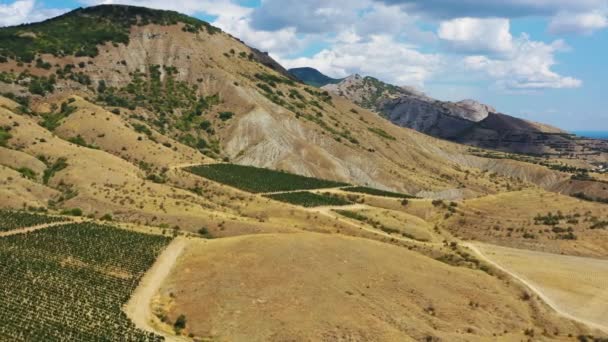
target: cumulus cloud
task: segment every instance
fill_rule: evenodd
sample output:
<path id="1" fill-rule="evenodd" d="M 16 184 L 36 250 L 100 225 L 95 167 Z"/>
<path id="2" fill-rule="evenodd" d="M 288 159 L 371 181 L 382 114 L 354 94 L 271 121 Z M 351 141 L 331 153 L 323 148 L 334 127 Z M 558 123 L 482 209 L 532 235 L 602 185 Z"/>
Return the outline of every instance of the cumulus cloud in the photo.
<path id="1" fill-rule="evenodd" d="M 260 30 L 271 31 L 278 30 L 283 28 L 292 27 L 301 33 L 318 33 L 336 30 L 347 25 L 351 24 L 357 20 L 358 16 L 357 12 L 369 5 L 369 0 L 351 0 L 347 1 L 337 0 L 310 0 L 306 1 L 298 0 L 266 0 L 262 2 L 261 6 L 255 9 L 251 16 L 253 28 Z"/>
<path id="2" fill-rule="evenodd" d="M 569 13 L 560 13 L 554 17 L 552 19 L 549 25 L 549 31 L 554 34 L 571 33 L 586 34 L 590 34 L 597 30 L 598 30 L 608 27 L 608 15 L 606 12 L 596 11 L 591 11 L 593 12 L 575 14 Z"/>
<path id="3" fill-rule="evenodd" d="M 556 52 L 565 50 L 567 47 L 563 41 L 557 40 L 550 44 L 530 40 L 528 36 L 524 35 L 515 41 L 513 49 L 509 54 L 508 58 L 501 59 L 480 55 L 469 56 L 464 59 L 465 67 L 469 70 L 481 72 L 496 80 L 501 87 L 512 90 L 527 90 L 553 88 L 577 88 L 582 85 L 582 81 L 575 78 L 563 76 L 553 71 L 552 67 L 556 64 L 554 56 Z"/>
<path id="4" fill-rule="evenodd" d="M 483 19 L 466 17 L 468 18 L 458 18 L 441 22 L 438 31 L 438 37 L 446 42 L 452 47 L 459 50 L 470 52 L 505 52 L 510 51 L 513 47 L 513 38 L 510 32 L 510 24 L 508 19 L 495 18 Z"/>
<path id="5" fill-rule="evenodd" d="M 0 26 L 9 26 L 26 23 L 41 21 L 60 14 L 66 12 L 66 10 L 58 9 L 48 9 L 38 6 L 34 0 L 18 0 L 8 4 L 0 4 Z"/>
<path id="6" fill-rule="evenodd" d="M 367 40 L 347 43 L 343 42 L 335 44 L 331 49 L 326 49 L 311 57 L 304 57 L 292 59 L 277 58 L 287 67 L 295 67 L 310 66 L 335 77 L 344 77 L 356 73 L 374 76 L 395 84 L 420 86 L 436 72 L 441 65 L 442 61 L 440 55 L 421 53 L 413 46 L 395 41 L 391 36 L 381 35 L 372 36 Z"/>

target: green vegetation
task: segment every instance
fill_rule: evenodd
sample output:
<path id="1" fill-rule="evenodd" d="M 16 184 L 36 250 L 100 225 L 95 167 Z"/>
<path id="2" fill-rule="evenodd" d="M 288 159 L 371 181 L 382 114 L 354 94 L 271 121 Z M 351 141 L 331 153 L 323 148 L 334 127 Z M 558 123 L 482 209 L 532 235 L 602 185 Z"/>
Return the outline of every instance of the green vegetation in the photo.
<path id="1" fill-rule="evenodd" d="M 8 127 L 0 127 L 0 146 L 6 147 L 7 145 L 8 140 L 12 138 L 12 136 L 9 132 L 11 128 L 10 126 Z"/>
<path id="2" fill-rule="evenodd" d="M 249 166 L 245 166 L 233 164 L 214 164 L 210 165 L 204 165 L 187 168 L 189 172 L 212 180 L 250 192 L 257 193 L 288 191 L 337 187 L 348 185 L 347 184 L 338 182 L 297 175 L 285 172 Z"/>
<path id="3" fill-rule="evenodd" d="M 379 229 L 388 234 L 399 234 L 407 238 L 412 239 L 416 239 L 413 235 L 406 233 L 394 228 L 386 226 L 380 222 L 370 218 L 360 213 L 354 211 L 344 210 L 333 210 L 337 213 L 348 218 L 359 221 L 363 222 L 372 226 L 377 229 Z"/>
<path id="4" fill-rule="evenodd" d="M 162 337 L 137 329 L 122 310 L 141 278 L 169 242 L 169 238 L 138 233 L 90 223 L 80 223 L 47 228 L 31 234 L 19 234 L 0 239 L 0 307 L 0 336 L 6 341 L 163 341 Z"/>
<path id="5" fill-rule="evenodd" d="M 341 206 L 353 204 L 352 203 L 340 197 L 329 194 L 318 194 L 305 191 L 299 192 L 291 192 L 268 195 L 264 196 L 275 200 L 305 207 L 334 206 Z"/>
<path id="6" fill-rule="evenodd" d="M 22 167 L 17 170 L 23 177 L 31 180 L 35 180 L 37 177 L 37 176 L 36 172 L 35 172 L 29 168 L 25 167 Z"/>
<path id="7" fill-rule="evenodd" d="M 203 238 L 208 239 L 212 239 L 213 237 L 212 235 L 206 227 L 203 227 L 198 230 L 198 234 L 200 234 Z"/>
<path id="8" fill-rule="evenodd" d="M 368 127 L 368 130 L 385 139 L 394 141 L 398 140 L 396 138 L 388 133 L 382 129 L 374 127 Z"/>
<path id="9" fill-rule="evenodd" d="M 92 144 L 88 144 L 81 135 L 77 135 L 76 137 L 72 137 L 68 139 L 68 141 L 74 144 L 85 147 L 93 149 L 98 149 L 98 147 Z"/>
<path id="10" fill-rule="evenodd" d="M 231 119 L 234 115 L 234 113 L 232 112 L 220 112 L 218 116 L 220 120 L 225 121 L 227 121 Z"/>
<path id="11" fill-rule="evenodd" d="M 182 314 L 180 315 L 179 315 L 174 324 L 174 329 L 177 334 L 180 334 L 183 329 L 185 329 L 187 321 L 186 316 Z"/>
<path id="12" fill-rule="evenodd" d="M 67 221 L 67 218 L 49 216 L 45 215 L 31 213 L 22 211 L 18 211 L 0 210 L 0 231 L 8 231 L 16 229 L 40 225 L 50 223 L 56 222 Z"/>
<path id="13" fill-rule="evenodd" d="M 415 196 L 399 193 L 381 190 L 368 187 L 359 186 L 355 187 L 346 187 L 341 189 L 348 192 L 363 193 L 378 196 L 398 198 L 416 198 Z"/>
<path id="14" fill-rule="evenodd" d="M 129 44 L 129 28 L 134 25 L 146 25 L 150 24 L 165 25 L 174 25 L 178 23 L 185 23 L 184 31 L 196 33 L 204 30 L 211 35 L 221 31 L 203 21 L 172 11 L 153 10 L 148 8 L 113 5 L 103 5 L 84 9 L 80 8 L 58 17 L 39 23 L 0 28 L 0 55 L 5 60 L 9 58 L 28 63 L 34 61 L 36 56 L 45 53 L 60 57 L 69 55 L 94 57 L 98 55 L 98 45 L 110 42 L 114 44 Z M 47 64 L 41 61 L 39 67 L 46 68 Z"/>
<path id="15" fill-rule="evenodd" d="M 593 197 L 582 192 L 579 192 L 574 194 L 571 196 L 578 198 L 582 200 L 593 202 L 605 203 L 608 204 L 608 198 Z"/>
<path id="16" fill-rule="evenodd" d="M 75 216 L 79 217 L 83 215 L 83 211 L 79 208 L 73 208 L 69 209 L 65 209 L 61 211 L 61 214 L 64 215 Z"/>
<path id="17" fill-rule="evenodd" d="M 0 94 L 0 95 L 14 101 L 22 106 L 26 108 L 29 107 L 30 103 L 30 98 L 27 96 L 19 96 L 14 94 L 14 93 L 9 92 L 5 92 Z"/>
<path id="18" fill-rule="evenodd" d="M 121 107 L 133 110 L 137 107 L 143 107 L 154 113 L 156 117 L 152 117 L 146 121 L 164 135 L 168 127 L 178 130 L 176 139 L 188 146 L 202 150 L 219 153 L 219 146 L 205 140 L 203 133 L 214 134 L 212 124 L 205 116 L 213 107 L 221 103 L 220 95 L 199 96 L 198 85 L 176 80 L 177 68 L 170 66 L 150 65 L 147 73 L 135 72 L 131 74 L 131 82 L 121 89 L 106 86 L 104 82 L 99 84 L 97 100 L 111 106 Z M 133 124 L 134 129 L 138 132 L 145 134 L 149 137 L 153 134 L 148 127 L 142 124 Z M 230 119 L 234 114 L 230 112 L 223 112 L 218 115 L 220 120 L 225 121 Z"/>
<path id="19" fill-rule="evenodd" d="M 43 182 L 44 184 L 48 184 L 48 183 L 53 176 L 58 172 L 64 169 L 68 166 L 67 161 L 67 159 L 62 157 L 63 158 L 58 158 L 53 164 L 47 167 L 43 174 Z"/>
<path id="20" fill-rule="evenodd" d="M 45 115 L 40 125 L 46 128 L 51 131 L 55 130 L 56 128 L 60 126 L 62 120 L 66 118 L 70 115 L 75 112 L 77 108 L 69 105 L 72 101 L 62 102 L 59 112 L 55 113 L 53 112 Z"/>

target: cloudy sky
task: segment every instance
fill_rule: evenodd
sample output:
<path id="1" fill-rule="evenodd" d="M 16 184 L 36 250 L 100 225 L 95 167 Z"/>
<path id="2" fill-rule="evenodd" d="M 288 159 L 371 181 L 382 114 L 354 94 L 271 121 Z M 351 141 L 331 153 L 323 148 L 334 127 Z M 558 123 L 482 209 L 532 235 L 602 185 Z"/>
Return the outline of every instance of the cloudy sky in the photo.
<path id="1" fill-rule="evenodd" d="M 556 125 L 569 130 L 608 130 L 608 0 L 182 0 L 178 1 L 148 0 L 99 1 L 95 0 L 0 0 L 0 26 L 36 21 L 82 6 L 106 3 L 121 3 L 176 10 L 208 21 L 254 46 L 266 51 L 287 67 L 312 66 L 333 77 L 342 77 L 355 73 L 373 76 L 394 84 L 415 86 L 433 96 L 445 100 L 476 99 L 489 104 L 508 114 Z"/>

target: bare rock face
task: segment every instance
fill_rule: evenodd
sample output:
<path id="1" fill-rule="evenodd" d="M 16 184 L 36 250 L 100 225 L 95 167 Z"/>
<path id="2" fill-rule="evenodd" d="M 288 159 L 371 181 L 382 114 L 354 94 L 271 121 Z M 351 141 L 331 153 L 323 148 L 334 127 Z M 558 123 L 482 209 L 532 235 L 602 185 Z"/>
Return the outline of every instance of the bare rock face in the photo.
<path id="1" fill-rule="evenodd" d="M 521 119 L 500 113 L 493 107 L 470 99 L 454 102 L 437 100 L 412 87 L 399 87 L 385 83 L 374 78 L 353 75 L 339 83 L 325 86 L 324 89 L 337 95 L 345 97 L 363 107 L 376 112 L 399 126 L 410 128 L 432 136 L 474 146 L 499 150 L 507 152 L 540 154 L 549 153 L 560 153 L 577 149 L 576 141 L 567 133 L 557 128 Z"/>
<path id="2" fill-rule="evenodd" d="M 457 110 L 453 113 L 462 118 L 475 122 L 479 122 L 487 117 L 489 113 L 497 113 L 496 109 L 488 105 L 483 104 L 474 100 L 467 99 L 455 103 Z"/>

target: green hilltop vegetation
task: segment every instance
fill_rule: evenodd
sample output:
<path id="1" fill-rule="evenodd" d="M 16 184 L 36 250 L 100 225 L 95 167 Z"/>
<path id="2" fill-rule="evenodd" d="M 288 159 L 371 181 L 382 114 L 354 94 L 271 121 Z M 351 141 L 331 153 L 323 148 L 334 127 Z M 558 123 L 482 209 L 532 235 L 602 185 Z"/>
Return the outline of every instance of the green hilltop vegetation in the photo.
<path id="1" fill-rule="evenodd" d="M 28 63 L 33 62 L 37 55 L 45 53 L 57 56 L 66 56 L 70 55 L 95 57 L 99 53 L 97 45 L 109 42 L 116 44 L 129 44 L 129 31 L 132 25 L 144 26 L 149 24 L 166 25 L 185 24 L 183 31 L 195 33 L 202 31 L 213 34 L 221 31 L 207 22 L 172 11 L 155 10 L 142 7 L 115 5 L 101 5 L 87 8 L 80 8 L 60 16 L 38 23 L 0 28 L 0 62 L 5 62 L 11 59 L 21 62 Z"/>

